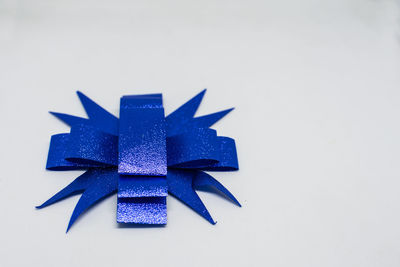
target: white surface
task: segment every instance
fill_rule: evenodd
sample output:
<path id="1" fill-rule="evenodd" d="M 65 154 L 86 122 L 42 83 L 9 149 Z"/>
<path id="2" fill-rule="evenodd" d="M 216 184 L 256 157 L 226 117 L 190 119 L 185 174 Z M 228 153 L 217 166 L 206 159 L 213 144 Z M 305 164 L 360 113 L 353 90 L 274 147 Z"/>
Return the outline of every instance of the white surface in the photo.
<path id="1" fill-rule="evenodd" d="M 0 5 L 0 110 L 1 118 L 0 151 L 2 171 L 0 177 L 0 266 L 312 266 L 387 267 L 400 265 L 400 83 L 399 2 L 358 0 L 306 1 L 137 1 L 131 0 L 103 1 L 3 1 Z M 244 206 L 240 208 L 214 194 L 200 193 L 217 223 L 214 227 L 173 198 L 168 198 L 168 225 L 164 228 L 119 228 L 115 222 L 116 198 L 109 198 L 82 216 L 66 236 L 65 231 L 69 217 L 78 198 L 74 197 L 42 210 L 33 209 L 75 178 L 80 172 L 49 172 L 44 169 L 50 135 L 69 130 L 66 126 L 48 114 L 48 110 L 85 115 L 74 90 L 81 90 L 113 113 L 118 115 L 119 97 L 124 94 L 163 92 L 167 114 L 205 87 L 209 89 L 198 114 L 203 114 L 234 106 L 236 110 L 214 127 L 222 134 L 236 138 L 241 168 L 239 172 L 215 174 L 216 178 L 229 188 Z"/>

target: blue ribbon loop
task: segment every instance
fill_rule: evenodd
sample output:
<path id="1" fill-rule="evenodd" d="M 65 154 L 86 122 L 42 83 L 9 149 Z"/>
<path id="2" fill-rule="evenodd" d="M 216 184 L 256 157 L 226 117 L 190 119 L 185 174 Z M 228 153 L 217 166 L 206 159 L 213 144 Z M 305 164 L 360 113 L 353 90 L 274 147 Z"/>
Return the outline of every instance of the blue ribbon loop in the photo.
<path id="1" fill-rule="evenodd" d="M 203 171 L 232 171 L 239 170 L 235 142 L 229 137 L 218 136 L 216 131 L 209 128 L 233 109 L 230 109 L 199 117 L 194 117 L 204 95 L 204 90 L 165 118 L 161 94 L 124 96 L 121 99 L 119 119 L 107 111 L 79 91 L 79 97 L 88 115 L 87 119 L 60 113 L 50 112 L 71 127 L 70 133 L 52 135 L 46 167 L 49 170 L 86 170 L 86 172 L 37 208 L 43 208 L 72 195 L 81 193 L 82 195 L 71 217 L 67 230 L 68 231 L 77 218 L 86 210 L 102 199 L 116 193 L 118 198 L 117 209 L 117 223 L 165 224 L 167 216 L 166 197 L 168 193 L 176 197 L 212 224 L 216 224 L 195 190 L 217 190 L 240 207 L 240 203 L 226 188 L 215 179 Z"/>

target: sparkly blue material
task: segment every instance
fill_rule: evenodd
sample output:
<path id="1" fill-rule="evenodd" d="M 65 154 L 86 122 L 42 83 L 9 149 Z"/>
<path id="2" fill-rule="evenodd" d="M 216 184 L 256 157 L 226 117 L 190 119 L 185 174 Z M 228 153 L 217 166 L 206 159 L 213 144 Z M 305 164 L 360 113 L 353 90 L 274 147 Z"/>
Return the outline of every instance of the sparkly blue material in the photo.
<path id="1" fill-rule="evenodd" d="M 219 147 L 216 130 L 201 128 L 199 129 L 193 129 L 193 131 L 173 136 L 167 138 L 168 162 L 168 166 L 178 168 L 198 168 L 213 165 L 219 162 Z"/>
<path id="2" fill-rule="evenodd" d="M 211 176 L 201 171 L 191 170 L 169 169 L 167 177 L 168 188 L 169 193 L 173 195 L 191 208 L 211 223 L 215 225 L 215 223 L 205 206 L 197 194 L 194 189 L 208 189 L 213 188 L 219 191 L 232 201 L 239 206 L 241 206 L 234 196 L 221 184 Z"/>
<path id="3" fill-rule="evenodd" d="M 120 115 L 119 144 L 119 154 L 118 173 L 126 175 L 167 176 L 167 160 L 164 110 L 162 107 L 162 97 L 159 93 L 158 95 L 128 96 L 121 97 Z"/>
<path id="4" fill-rule="evenodd" d="M 195 114 L 201 102 L 206 90 L 203 91 L 190 100 L 175 111 L 166 117 L 167 136 L 172 136 L 199 128 L 208 128 L 210 127 L 226 115 L 233 110 L 233 108 L 225 110 L 211 114 L 199 117 L 194 117 Z"/>
<path id="5" fill-rule="evenodd" d="M 80 164 L 97 164 L 107 166 L 113 166 L 117 165 L 118 151 L 118 137 L 104 132 L 102 132 L 93 127 L 84 125 L 76 125 L 71 128 L 71 132 L 69 138 L 70 139 L 69 143 L 66 147 L 66 152 L 65 156 L 68 161 Z"/>
<path id="6" fill-rule="evenodd" d="M 209 128 L 233 109 L 230 109 L 199 117 L 194 117 L 204 95 L 204 90 L 165 118 L 161 94 L 125 96 L 121 98 L 120 120 L 78 91 L 78 95 L 87 113 L 89 118 L 82 118 L 65 114 L 52 112 L 50 113 L 71 126 L 71 133 L 52 135 L 46 168 L 50 170 L 69 170 L 84 169 L 88 170 L 66 187 L 37 208 L 42 208 L 75 194 L 82 194 L 71 217 L 67 231 L 81 214 L 100 200 L 117 192 L 117 221 L 121 223 L 156 224 L 166 224 L 167 220 L 166 197 L 168 193 L 176 197 L 212 224 L 216 223 L 195 191 L 196 190 L 218 191 L 228 199 L 240 206 L 235 197 L 218 181 L 203 171 L 228 171 L 239 170 L 235 142 L 231 138 L 218 136 L 215 130 Z"/>
<path id="7" fill-rule="evenodd" d="M 118 192 L 118 198 L 148 197 L 156 197 L 167 196 L 168 192 L 166 177 L 158 176 L 139 176 L 131 177 L 133 176 L 119 175 Z"/>
<path id="8" fill-rule="evenodd" d="M 237 156 L 236 147 L 234 139 L 227 137 L 218 136 L 218 144 L 217 148 L 219 152 L 218 155 L 218 162 L 201 168 L 202 170 L 215 171 L 231 171 L 238 170 L 239 168 Z"/>
<path id="9" fill-rule="evenodd" d="M 120 112 L 119 141 L 119 152 L 118 173 L 120 174 L 118 190 L 117 222 L 122 223 L 157 224 L 166 224 L 167 220 L 166 204 L 167 188 L 166 176 L 167 172 L 167 162 L 166 139 L 164 110 L 162 104 L 162 94 L 154 94 L 152 95 L 143 95 L 125 96 L 121 97 Z"/>
<path id="10" fill-rule="evenodd" d="M 118 174 L 114 168 L 97 168 L 95 169 L 90 169 L 76 179 L 70 184 L 48 200 L 41 205 L 36 207 L 36 208 L 40 209 L 55 203 L 67 197 L 77 194 L 82 193 L 82 195 L 77 204 L 70 219 L 67 230 L 67 232 L 79 216 L 86 210 L 102 199 L 117 192 Z"/>
<path id="11" fill-rule="evenodd" d="M 90 164 L 80 164 L 69 161 L 65 159 L 67 150 L 65 149 L 68 147 L 70 138 L 69 139 L 70 134 L 56 134 L 51 137 L 48 156 L 47 160 L 46 169 L 51 170 L 74 170 L 85 169 L 89 167 L 94 167 Z M 100 167 L 100 165 L 97 166 Z"/>
<path id="12" fill-rule="evenodd" d="M 117 222 L 124 223 L 146 224 L 150 224 L 165 225 L 167 222 L 167 216 L 166 197 L 148 197 L 146 198 L 131 198 L 127 200 L 121 201 L 121 199 L 118 199 L 117 208 Z"/>
<path id="13" fill-rule="evenodd" d="M 119 126 L 119 120 L 113 115 L 104 109 L 86 96 L 82 93 L 78 91 L 77 93 L 84 108 L 89 118 L 89 119 L 82 118 L 66 114 L 54 112 L 49 112 L 67 124 L 72 127 L 72 126 L 81 124 L 95 127 L 104 132 L 118 136 Z"/>

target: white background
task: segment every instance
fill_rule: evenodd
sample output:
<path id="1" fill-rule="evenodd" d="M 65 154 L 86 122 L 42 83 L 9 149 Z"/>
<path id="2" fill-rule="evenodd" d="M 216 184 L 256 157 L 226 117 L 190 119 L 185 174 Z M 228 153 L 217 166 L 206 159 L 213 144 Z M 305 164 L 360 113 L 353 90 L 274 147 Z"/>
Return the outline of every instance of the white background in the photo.
<path id="1" fill-rule="evenodd" d="M 400 2 L 387 0 L 271 1 L 204 0 L 200 1 L 70 0 L 8 1 L 0 0 L 0 163 L 0 266 L 230 266 L 341 267 L 400 266 Z M 73 197 L 42 210 L 34 208 L 74 179 L 80 172 L 52 172 L 44 170 L 50 135 L 68 131 L 68 127 L 48 114 L 50 110 L 85 116 L 75 91 L 81 90 L 114 114 L 118 114 L 119 98 L 123 94 L 163 93 L 166 112 L 170 112 L 203 89 L 209 88 L 198 113 L 200 115 L 235 106 L 235 110 L 215 126 L 220 134 L 236 138 L 241 169 L 237 172 L 215 174 L 216 178 L 235 194 L 244 207 L 239 208 L 217 195 L 200 193 L 217 224 L 213 226 L 172 197 L 168 198 L 168 225 L 163 228 L 119 228 L 115 221 L 116 197 L 108 198 L 82 216 L 67 235 L 65 230 L 78 196 Z"/>

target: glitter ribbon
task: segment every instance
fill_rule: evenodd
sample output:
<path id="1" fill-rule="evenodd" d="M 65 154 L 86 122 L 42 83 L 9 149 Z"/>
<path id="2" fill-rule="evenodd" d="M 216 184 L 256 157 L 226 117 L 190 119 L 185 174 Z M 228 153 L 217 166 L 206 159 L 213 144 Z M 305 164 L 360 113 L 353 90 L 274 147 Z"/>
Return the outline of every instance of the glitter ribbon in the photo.
<path id="1" fill-rule="evenodd" d="M 166 196 L 169 193 L 179 199 L 212 224 L 215 222 L 195 190 L 217 190 L 240 207 L 239 202 L 225 187 L 205 171 L 231 171 L 238 170 L 236 147 L 233 138 L 218 136 L 216 131 L 209 128 L 233 109 L 230 109 L 199 117 L 194 117 L 206 90 L 204 90 L 165 118 L 161 94 L 122 96 L 120 106 L 120 119 L 117 118 L 80 92 L 77 93 L 88 115 L 87 119 L 66 114 L 50 112 L 71 127 L 70 133 L 52 135 L 48 156 L 46 169 L 59 171 L 72 170 L 86 170 L 82 175 L 37 208 L 43 208 L 74 194 L 82 194 L 72 214 L 67 231 L 82 213 L 99 201 L 117 192 L 117 222 L 122 223 L 151 224 L 166 224 L 167 220 Z"/>

